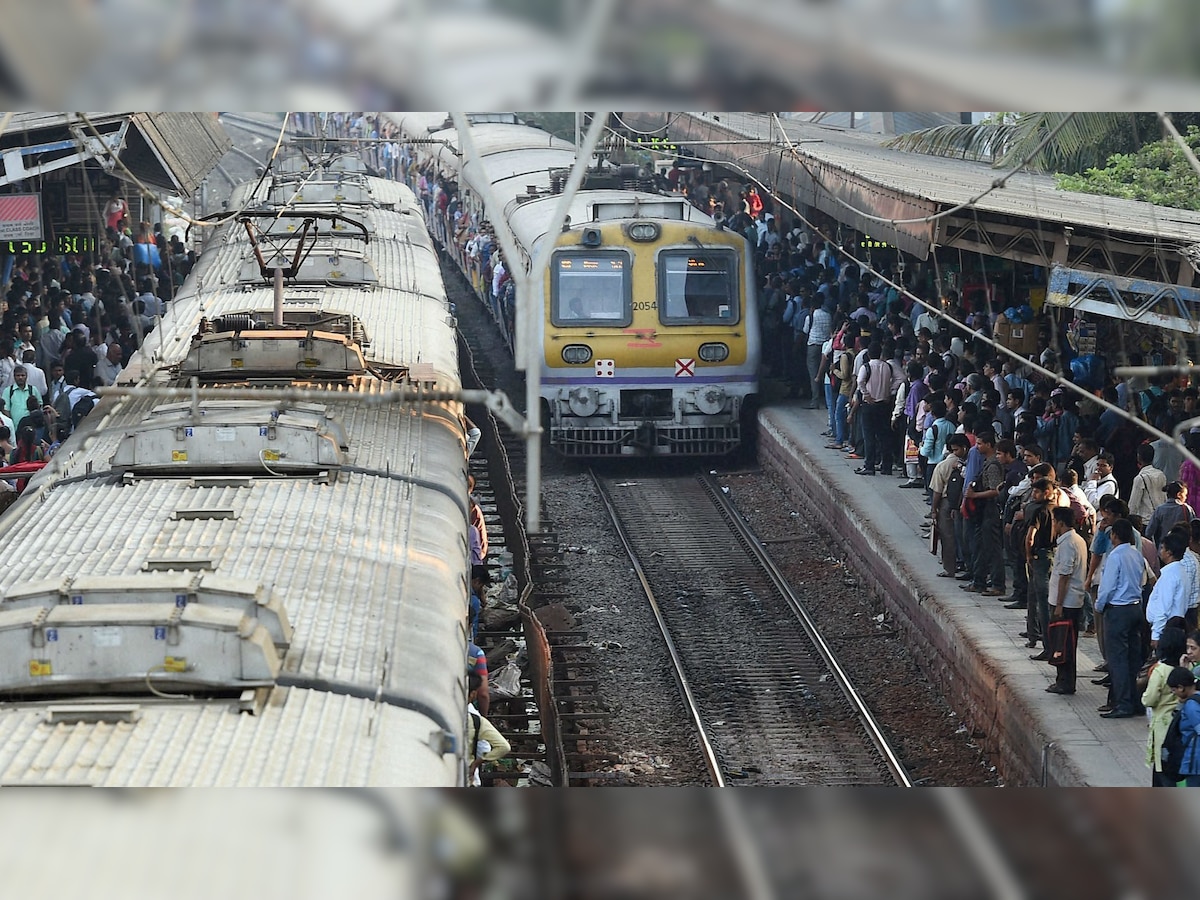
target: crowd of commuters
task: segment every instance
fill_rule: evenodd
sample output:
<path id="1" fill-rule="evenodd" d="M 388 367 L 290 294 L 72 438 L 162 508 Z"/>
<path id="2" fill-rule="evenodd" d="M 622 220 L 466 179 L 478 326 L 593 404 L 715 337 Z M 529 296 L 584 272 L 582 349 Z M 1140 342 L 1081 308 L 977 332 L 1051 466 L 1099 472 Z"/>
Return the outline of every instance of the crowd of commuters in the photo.
<path id="1" fill-rule="evenodd" d="M 158 320 L 195 261 L 176 235 L 168 240 L 159 225 L 130 223 L 128 202 L 115 192 L 98 212 L 104 229 L 97 253 L 17 255 L 6 258 L 4 268 L 4 307 L 0 319 L 0 448 L 11 477 L 0 480 L 0 503 L 7 504 L 28 480 L 17 476 L 47 460 L 98 400 L 95 389 L 111 385 Z"/>
<path id="2" fill-rule="evenodd" d="M 1165 682 L 1171 668 L 1192 666 L 1184 647 L 1200 646 L 1196 615 L 1200 602 L 1200 522 L 1188 500 L 1200 489 L 1200 468 L 1184 458 L 1175 442 L 1152 439 L 1143 422 L 1167 433 L 1200 414 L 1200 390 L 1184 376 L 1120 379 L 1110 376 L 1093 394 L 1128 412 L 1128 418 L 1061 385 L 1062 376 L 1042 377 L 1036 368 L 1001 352 L 989 339 L 994 318 L 987 309 L 965 307 L 951 290 L 930 311 L 872 276 L 863 276 L 821 237 L 793 229 L 781 240 L 788 271 L 767 275 L 761 290 L 766 364 L 786 374 L 792 393 L 825 410 L 826 450 L 853 461 L 859 476 L 901 478 L 900 488 L 923 491 L 930 508 L 924 531 L 947 579 L 958 579 L 960 588 L 1024 613 L 1026 644 L 1034 660 L 1051 661 L 1050 633 L 1058 628 L 1069 637 L 1050 694 L 1075 694 L 1077 640 L 1094 636 L 1103 659 L 1094 679 L 1110 691 L 1098 714 L 1111 719 L 1154 713 L 1147 753 L 1156 784 L 1176 783 L 1162 774 L 1163 741 L 1180 692 Z M 1070 347 L 1051 344 L 1050 330 L 1043 328 L 1032 361 L 1057 371 Z M 1187 434 L 1187 449 L 1200 451 L 1200 431 Z"/>
<path id="3" fill-rule="evenodd" d="M 1052 649 L 1061 656 L 1049 694 L 1071 695 L 1076 691 L 1078 638 L 1095 638 L 1103 660 L 1094 680 L 1108 687 L 1108 698 L 1097 712 L 1104 718 L 1121 719 L 1150 712 L 1147 758 L 1155 785 L 1200 784 L 1200 699 L 1188 704 L 1200 672 L 1200 523 L 1187 499 L 1200 491 L 1200 468 L 1183 458 L 1174 442 L 1150 439 L 1141 422 L 1170 434 L 1175 425 L 1200 415 L 1200 389 L 1178 376 L 1107 380 L 1094 394 L 1131 414 L 1127 418 L 1066 389 L 1059 382 L 1072 374 L 1062 364 L 1071 350 L 1043 327 L 1030 362 L 1065 372 L 1054 379 L 998 350 L 989 340 L 997 313 L 982 299 L 966 304 L 955 291 L 921 291 L 929 305 L 918 304 L 888 283 L 904 281 L 902 266 L 886 267 L 888 279 L 862 272 L 833 239 L 804 227 L 781 228 L 754 188 L 713 181 L 699 168 L 672 168 L 662 188 L 686 194 L 698 206 L 746 236 L 756 252 L 756 271 L 764 274 L 758 293 L 764 372 L 784 381 L 789 395 L 826 410 L 827 449 L 855 462 L 855 473 L 866 477 L 900 476 L 901 488 L 923 491 L 929 510 L 924 533 L 943 565 L 939 575 L 961 582 L 960 588 L 1022 612 L 1032 660 L 1051 661 Z M 455 186 L 401 147 L 397 155 L 398 170 L 421 198 L 438 241 L 457 253 L 500 323 L 511 319 L 512 285 L 488 223 L 463 204 Z M 1190 747 L 1180 768 L 1163 771 L 1173 723 Z M 1047 646 L 1052 629 L 1068 637 L 1055 648 Z M 1200 452 L 1200 430 L 1188 437 L 1188 449 Z"/>

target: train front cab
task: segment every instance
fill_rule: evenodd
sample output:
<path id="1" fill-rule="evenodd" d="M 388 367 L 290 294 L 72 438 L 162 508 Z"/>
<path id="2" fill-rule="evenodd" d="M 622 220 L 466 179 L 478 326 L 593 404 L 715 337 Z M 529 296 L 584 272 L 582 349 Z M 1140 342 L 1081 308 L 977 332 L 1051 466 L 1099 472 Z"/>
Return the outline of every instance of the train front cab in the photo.
<path id="1" fill-rule="evenodd" d="M 689 222 L 628 220 L 593 224 L 561 233 L 547 273 L 542 388 L 550 445 L 567 457 L 723 455 L 738 449 L 743 437 L 743 415 L 748 399 L 757 392 L 758 348 L 757 304 L 753 301 L 754 277 L 746 243 L 740 235 Z"/>

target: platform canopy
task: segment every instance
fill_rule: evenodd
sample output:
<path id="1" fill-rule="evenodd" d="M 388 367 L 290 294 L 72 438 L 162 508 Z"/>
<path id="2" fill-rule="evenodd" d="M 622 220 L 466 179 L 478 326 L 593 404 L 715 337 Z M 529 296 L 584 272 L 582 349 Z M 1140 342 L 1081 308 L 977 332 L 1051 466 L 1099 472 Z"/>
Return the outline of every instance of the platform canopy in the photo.
<path id="1" fill-rule="evenodd" d="M 17 185 L 34 175 L 93 160 L 112 173 L 124 176 L 114 158 L 146 185 L 186 196 L 192 193 L 233 144 L 213 113 L 171 112 L 109 112 L 16 113 L 0 137 L 0 151 L 4 170 L 0 177 L 0 186 Z"/>

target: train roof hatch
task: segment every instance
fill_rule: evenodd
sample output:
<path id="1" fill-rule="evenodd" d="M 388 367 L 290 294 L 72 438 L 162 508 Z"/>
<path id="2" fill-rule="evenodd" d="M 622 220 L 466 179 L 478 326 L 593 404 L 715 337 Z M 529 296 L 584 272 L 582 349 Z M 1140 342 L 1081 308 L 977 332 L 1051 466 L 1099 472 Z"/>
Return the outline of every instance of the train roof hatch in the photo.
<path id="1" fill-rule="evenodd" d="M 199 473 L 250 473 L 269 476 L 317 475 L 344 465 L 348 439 L 340 420 L 317 404 L 226 400 L 204 400 L 191 403 L 168 404 L 154 409 L 139 425 L 125 434 L 110 461 L 113 471 L 122 475 L 195 475 Z"/>
<path id="2" fill-rule="evenodd" d="M 269 325 L 265 328 L 197 334 L 194 338 L 188 354 L 178 369 L 180 376 L 197 378 L 203 382 L 272 378 L 290 381 L 297 379 L 344 381 L 367 373 L 367 365 L 361 348 L 352 337 L 312 327 L 293 329 L 286 325 L 274 327 Z"/>
<path id="3" fill-rule="evenodd" d="M 237 609 L 198 604 L 179 607 L 173 603 L 22 606 L 0 610 L 0 694 L 21 694 L 123 692 L 154 693 L 150 685 L 157 681 L 160 691 L 178 691 L 181 687 L 234 692 L 274 684 L 282 661 L 266 628 Z"/>
<path id="4" fill-rule="evenodd" d="M 164 604 L 182 608 L 197 603 L 212 607 L 236 610 L 265 627 L 281 654 L 291 644 L 292 628 L 279 598 L 265 585 L 210 572 L 201 573 L 175 570 L 162 572 L 149 571 L 133 575 L 84 575 L 26 582 L 8 589 L 0 603 L 0 610 L 34 607 L 107 605 L 114 604 Z"/>

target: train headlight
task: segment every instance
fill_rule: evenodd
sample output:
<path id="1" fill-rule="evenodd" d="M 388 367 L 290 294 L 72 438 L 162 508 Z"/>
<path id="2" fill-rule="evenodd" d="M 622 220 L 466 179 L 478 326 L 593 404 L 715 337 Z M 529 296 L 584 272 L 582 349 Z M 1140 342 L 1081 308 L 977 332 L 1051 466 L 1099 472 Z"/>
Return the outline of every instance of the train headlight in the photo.
<path id="1" fill-rule="evenodd" d="M 628 234 L 631 240 L 638 242 L 650 242 L 656 240 L 659 236 L 661 232 L 660 226 L 656 223 L 652 222 L 637 222 L 628 226 Z"/>
<path id="2" fill-rule="evenodd" d="M 723 343 L 716 342 L 702 344 L 697 352 L 700 359 L 706 362 L 721 362 L 727 359 L 729 355 L 729 347 Z"/>
<path id="3" fill-rule="evenodd" d="M 563 361 L 572 365 L 580 365 L 585 364 L 591 360 L 592 356 L 592 350 L 588 345 L 572 344 L 564 347 L 561 354 Z"/>

